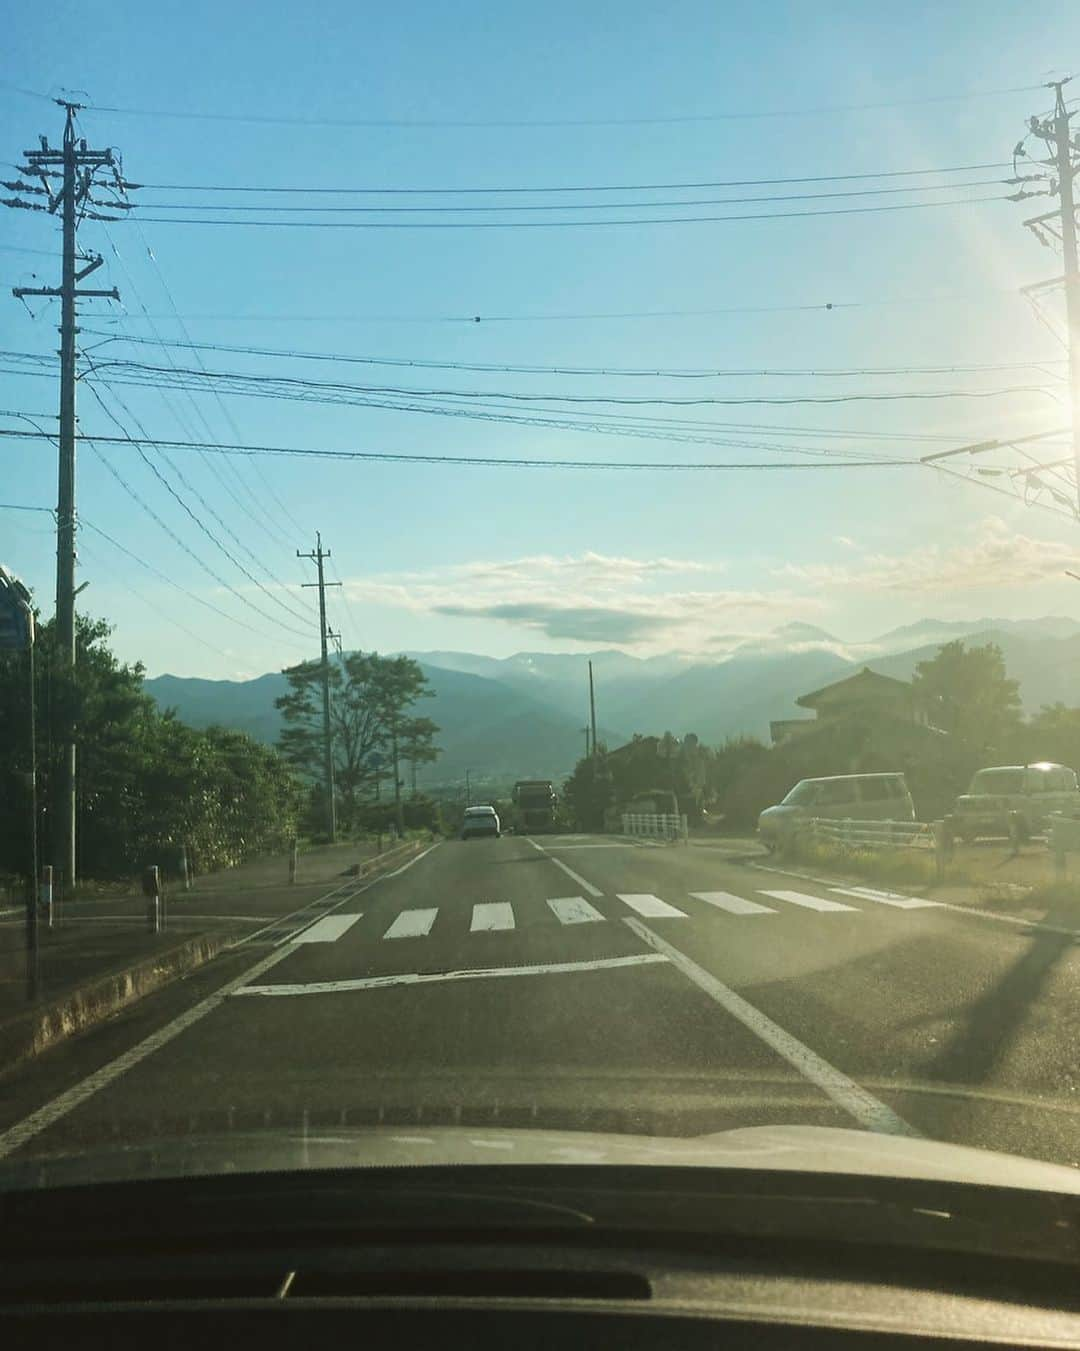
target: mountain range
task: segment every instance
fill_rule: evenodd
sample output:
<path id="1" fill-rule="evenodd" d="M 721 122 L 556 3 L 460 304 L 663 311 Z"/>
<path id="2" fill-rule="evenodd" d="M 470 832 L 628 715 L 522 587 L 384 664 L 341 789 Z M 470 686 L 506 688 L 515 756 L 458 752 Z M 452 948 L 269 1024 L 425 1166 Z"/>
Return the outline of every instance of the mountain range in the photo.
<path id="1" fill-rule="evenodd" d="M 799 716 L 795 698 L 867 666 L 904 680 L 943 643 L 959 639 L 972 646 L 994 641 L 1003 649 L 1009 674 L 1019 680 L 1026 712 L 1048 703 L 1080 704 L 1080 622 L 1059 616 L 1032 620 L 918 621 L 857 644 L 842 640 L 813 625 L 792 623 L 763 636 L 719 638 L 716 658 L 676 653 L 642 659 L 614 649 L 582 654 L 524 652 L 505 658 L 450 651 L 409 652 L 420 664 L 436 697 L 424 711 L 439 724 L 440 760 L 422 771 L 422 785 L 457 783 L 470 768 L 479 781 L 566 775 L 583 752 L 588 710 L 588 661 L 593 662 L 600 738 L 613 747 L 636 733 L 694 732 L 708 744 L 742 732 L 767 739 L 770 720 Z M 211 680 L 163 675 L 145 680 L 145 688 L 158 702 L 192 725 L 223 724 L 273 744 L 281 725 L 273 702 L 287 687 L 280 672 L 245 681 Z"/>

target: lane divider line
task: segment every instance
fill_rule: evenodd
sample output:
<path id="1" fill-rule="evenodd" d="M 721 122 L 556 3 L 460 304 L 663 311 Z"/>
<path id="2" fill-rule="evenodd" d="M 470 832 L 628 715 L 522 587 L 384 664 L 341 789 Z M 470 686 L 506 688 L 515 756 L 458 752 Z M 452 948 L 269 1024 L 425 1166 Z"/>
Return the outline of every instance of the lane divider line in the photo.
<path id="1" fill-rule="evenodd" d="M 231 997 L 283 997 L 354 992 L 397 986 L 408 986 L 431 983 L 456 982 L 519 976 L 576 973 L 667 963 L 668 957 L 652 952 L 613 958 L 498 968 L 481 968 L 429 973 L 403 973 L 338 981 L 296 984 L 247 985 L 232 992 Z"/>
<path id="2" fill-rule="evenodd" d="M 799 1073 L 863 1126 L 877 1133 L 919 1138 L 921 1134 L 887 1106 L 776 1023 L 765 1014 L 661 937 L 640 920 L 628 916 L 623 922 L 649 947 L 666 958 L 688 979 L 784 1059 Z"/>
<path id="3" fill-rule="evenodd" d="M 603 897 L 604 892 L 600 889 L 594 886 L 583 878 L 560 859 L 548 854 L 547 857 L 579 886 L 590 895 L 595 898 Z"/>

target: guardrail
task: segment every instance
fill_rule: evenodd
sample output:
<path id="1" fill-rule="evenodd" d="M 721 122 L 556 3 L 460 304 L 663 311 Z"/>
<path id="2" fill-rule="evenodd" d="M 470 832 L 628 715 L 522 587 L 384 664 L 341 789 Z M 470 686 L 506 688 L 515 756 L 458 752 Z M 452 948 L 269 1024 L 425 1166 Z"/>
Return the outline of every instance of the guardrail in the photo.
<path id="1" fill-rule="evenodd" d="M 687 842 L 688 838 L 688 826 L 686 814 L 634 813 L 626 813 L 621 816 L 623 835 Z"/>

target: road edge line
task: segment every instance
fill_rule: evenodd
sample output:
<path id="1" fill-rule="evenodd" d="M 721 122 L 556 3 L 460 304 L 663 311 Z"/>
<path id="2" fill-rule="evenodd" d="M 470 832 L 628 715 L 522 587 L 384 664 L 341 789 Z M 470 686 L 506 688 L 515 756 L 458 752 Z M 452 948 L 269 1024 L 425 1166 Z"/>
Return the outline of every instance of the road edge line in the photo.
<path id="1" fill-rule="evenodd" d="M 863 1126 L 875 1133 L 921 1139 L 921 1134 L 890 1108 L 722 982 L 637 919 L 627 916 L 623 922 L 647 945 L 664 956 L 688 979 L 785 1060 L 799 1073 Z"/>

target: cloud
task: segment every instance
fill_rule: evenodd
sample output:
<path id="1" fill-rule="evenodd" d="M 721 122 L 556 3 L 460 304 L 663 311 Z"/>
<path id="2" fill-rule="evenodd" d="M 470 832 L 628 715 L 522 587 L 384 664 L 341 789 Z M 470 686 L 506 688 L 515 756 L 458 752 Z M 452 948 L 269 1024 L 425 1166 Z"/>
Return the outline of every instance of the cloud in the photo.
<path id="1" fill-rule="evenodd" d="M 589 552 L 576 556 L 539 555 L 501 561 L 479 561 L 438 569 L 390 574 L 346 582 L 349 599 L 424 613 L 503 624 L 542 633 L 553 640 L 631 646 L 702 647 L 718 626 L 742 625 L 759 617 L 788 618 L 819 607 L 815 601 L 808 604 L 786 590 L 675 589 L 681 575 L 699 577 L 721 572 L 723 566 L 670 558 L 642 559 Z"/>
<path id="2" fill-rule="evenodd" d="M 1016 532 L 997 516 L 985 517 L 962 542 L 947 548 L 929 546 L 899 555 L 866 553 L 850 565 L 810 564 L 789 564 L 774 570 L 772 575 L 789 582 L 805 583 L 816 587 L 917 594 L 946 591 L 993 589 L 1025 587 L 1040 581 L 1060 578 L 1066 569 L 1080 570 L 1080 546 L 1035 538 Z"/>

